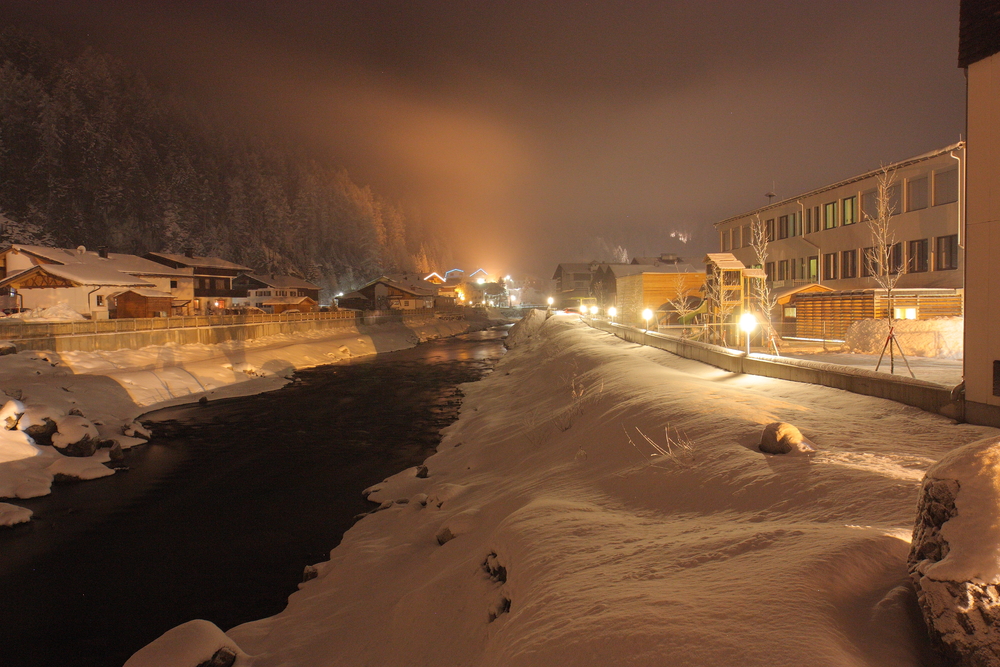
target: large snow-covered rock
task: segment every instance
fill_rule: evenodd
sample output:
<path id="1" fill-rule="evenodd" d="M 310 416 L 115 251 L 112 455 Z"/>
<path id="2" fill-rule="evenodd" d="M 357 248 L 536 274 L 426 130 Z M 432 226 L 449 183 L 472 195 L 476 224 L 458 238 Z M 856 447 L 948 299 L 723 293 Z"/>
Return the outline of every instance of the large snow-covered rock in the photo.
<path id="1" fill-rule="evenodd" d="M 94 455 L 99 443 L 99 435 L 96 427 L 87 419 L 78 415 L 68 415 L 57 422 L 57 432 L 52 435 L 52 444 L 62 453 L 67 456 L 85 457 Z"/>
<path id="2" fill-rule="evenodd" d="M 1000 437 L 992 437 L 963 446 L 948 454 L 928 470 L 923 480 L 908 564 L 911 577 L 917 589 L 919 602 L 933 642 L 948 664 L 972 667 L 1000 667 L 1000 512 Z"/>
<path id="3" fill-rule="evenodd" d="M 775 422 L 766 425 L 762 432 L 759 448 L 763 452 L 773 454 L 806 453 L 814 451 L 797 427 L 791 424 L 780 422 Z"/>
<path id="4" fill-rule="evenodd" d="M 126 662 L 124 667 L 196 667 L 206 664 L 220 667 L 242 663 L 247 656 L 239 648 L 224 632 L 211 622 L 203 620 L 193 620 L 172 629 L 136 653 Z"/>

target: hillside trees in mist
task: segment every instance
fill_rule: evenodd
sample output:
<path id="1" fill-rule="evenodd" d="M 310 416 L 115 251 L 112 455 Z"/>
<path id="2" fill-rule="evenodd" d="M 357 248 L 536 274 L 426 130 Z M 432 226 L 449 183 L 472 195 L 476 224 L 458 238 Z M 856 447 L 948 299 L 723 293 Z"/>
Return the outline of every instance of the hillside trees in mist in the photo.
<path id="1" fill-rule="evenodd" d="M 333 290 L 348 290 L 384 271 L 429 271 L 448 258 L 442 242 L 423 225 L 420 216 L 376 195 L 370 188 L 357 185 L 343 169 L 272 136 L 240 130 L 240 120 L 209 117 L 180 96 L 155 89 L 140 74 L 110 56 L 87 49 L 77 53 L 45 35 L 9 28 L 0 31 L 0 213 L 15 223 L 0 228 L 0 242 L 47 242 L 65 246 L 109 247 L 113 251 L 141 254 L 152 250 L 174 252 L 192 246 L 198 254 L 219 256 L 267 272 L 295 272 Z"/>

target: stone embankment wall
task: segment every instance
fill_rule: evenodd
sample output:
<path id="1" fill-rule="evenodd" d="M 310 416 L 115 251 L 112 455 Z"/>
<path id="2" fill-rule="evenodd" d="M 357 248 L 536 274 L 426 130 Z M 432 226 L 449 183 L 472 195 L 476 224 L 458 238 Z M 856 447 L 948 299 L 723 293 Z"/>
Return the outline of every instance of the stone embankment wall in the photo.
<path id="1" fill-rule="evenodd" d="M 80 321 L 74 322 L 0 322 L 0 339 L 12 342 L 17 348 L 53 351 L 82 351 L 134 349 L 152 345 L 179 344 L 214 344 L 235 340 L 250 340 L 267 336 L 329 329 L 362 328 L 395 322 L 424 321 L 430 318 L 468 319 L 476 317 L 478 313 L 465 313 L 466 308 L 429 311 L 341 311 L 326 313 L 304 313 L 284 315 L 209 316 Z"/>

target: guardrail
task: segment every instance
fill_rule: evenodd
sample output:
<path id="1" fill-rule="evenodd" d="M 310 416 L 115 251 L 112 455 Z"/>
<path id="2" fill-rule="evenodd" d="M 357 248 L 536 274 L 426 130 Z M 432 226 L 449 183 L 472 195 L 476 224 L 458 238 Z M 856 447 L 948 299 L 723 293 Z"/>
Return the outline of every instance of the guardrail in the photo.
<path id="1" fill-rule="evenodd" d="M 679 356 L 703 362 L 734 373 L 743 373 L 833 387 L 859 394 L 884 398 L 963 421 L 965 420 L 964 400 L 953 398 L 951 388 L 935 383 L 834 364 L 755 353 L 751 354 L 698 341 L 685 339 L 592 318 L 583 318 L 590 326 L 606 331 L 624 340 L 665 350 Z"/>

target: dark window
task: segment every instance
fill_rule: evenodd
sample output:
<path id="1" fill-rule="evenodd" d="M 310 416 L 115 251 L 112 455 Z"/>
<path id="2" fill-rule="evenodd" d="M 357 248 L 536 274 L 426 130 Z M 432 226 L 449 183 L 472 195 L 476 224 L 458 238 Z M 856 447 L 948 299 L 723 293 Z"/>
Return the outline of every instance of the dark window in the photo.
<path id="1" fill-rule="evenodd" d="M 104 297 L 101 295 L 96 295 L 96 305 L 99 306 L 103 306 L 104 304 Z"/>
<path id="2" fill-rule="evenodd" d="M 812 233 L 812 209 L 808 207 L 805 211 L 805 233 Z"/>
<path id="3" fill-rule="evenodd" d="M 857 199 L 855 195 L 842 200 L 842 212 L 841 225 L 847 225 L 854 224 L 857 220 L 856 215 Z"/>
<path id="4" fill-rule="evenodd" d="M 176 289 L 178 286 L 178 281 L 176 280 L 171 280 L 170 283 L 170 288 L 172 289 Z"/>
<path id="5" fill-rule="evenodd" d="M 928 206 L 928 180 L 926 176 L 909 180 L 907 184 L 907 211 L 911 211 L 923 209 Z"/>
<path id="6" fill-rule="evenodd" d="M 741 227 L 734 227 L 731 231 L 732 241 L 731 245 L 733 249 L 737 249 L 742 247 L 741 235 L 742 229 Z"/>
<path id="7" fill-rule="evenodd" d="M 801 212 L 795 212 L 791 214 L 790 221 L 790 236 L 795 237 L 802 235 L 802 221 Z"/>
<path id="8" fill-rule="evenodd" d="M 1000 396 L 1000 361 L 995 360 L 993 363 L 993 396 Z"/>
<path id="9" fill-rule="evenodd" d="M 788 280 L 790 276 L 788 275 L 789 264 L 788 260 L 780 260 L 778 263 L 778 280 L 782 281 L 784 280 Z"/>
<path id="10" fill-rule="evenodd" d="M 723 232 L 720 234 L 721 238 L 721 251 L 725 252 L 726 251 L 730 250 L 730 232 Z"/>
<path id="11" fill-rule="evenodd" d="M 929 261 L 928 248 L 929 244 L 927 239 L 913 240 L 908 243 L 908 271 L 916 273 L 929 271 Z"/>
<path id="12" fill-rule="evenodd" d="M 862 262 L 861 269 L 863 278 L 877 275 L 878 271 L 878 257 L 876 256 L 874 247 L 867 247 L 862 250 Z"/>
<path id="13" fill-rule="evenodd" d="M 952 169 L 948 171 L 935 173 L 934 178 L 934 205 L 936 206 L 954 202 L 958 199 L 958 169 Z"/>
<path id="14" fill-rule="evenodd" d="M 890 264 L 889 271 L 894 274 L 900 272 L 903 266 L 903 252 L 902 243 L 898 242 L 892 246 L 890 253 Z"/>
<path id="15" fill-rule="evenodd" d="M 752 229 L 750 225 L 745 225 L 743 228 L 743 247 L 748 247 L 752 245 Z"/>
<path id="16" fill-rule="evenodd" d="M 836 253 L 823 254 L 824 263 L 823 264 L 823 280 L 832 280 L 837 279 L 838 258 Z"/>
<path id="17" fill-rule="evenodd" d="M 785 215 L 778 218 L 778 234 L 780 239 L 784 239 L 790 237 L 789 228 L 789 215 Z"/>
<path id="18" fill-rule="evenodd" d="M 861 219 L 866 221 L 876 219 L 877 217 L 877 194 L 876 190 L 869 190 L 861 194 Z"/>
<path id="19" fill-rule="evenodd" d="M 857 278 L 857 250 L 848 250 L 841 253 L 841 278 Z"/>
<path id="20" fill-rule="evenodd" d="M 824 210 L 823 229 L 829 229 L 837 227 L 837 202 L 826 203 Z"/>
<path id="21" fill-rule="evenodd" d="M 767 242 L 775 241 L 775 219 L 770 219 L 765 222 Z"/>
<path id="22" fill-rule="evenodd" d="M 769 262 L 765 264 L 765 271 L 768 280 L 774 280 L 775 266 L 774 262 Z"/>
<path id="23" fill-rule="evenodd" d="M 936 238 L 936 251 L 935 270 L 953 270 L 958 268 L 958 248 L 957 235 L 950 235 Z"/>
<path id="24" fill-rule="evenodd" d="M 901 206 L 901 187 L 898 183 L 892 185 L 889 189 L 889 214 L 892 215 L 900 213 L 902 211 Z"/>

